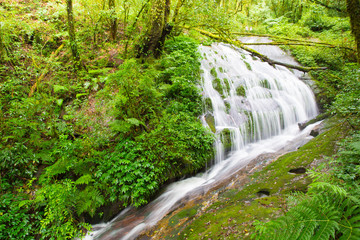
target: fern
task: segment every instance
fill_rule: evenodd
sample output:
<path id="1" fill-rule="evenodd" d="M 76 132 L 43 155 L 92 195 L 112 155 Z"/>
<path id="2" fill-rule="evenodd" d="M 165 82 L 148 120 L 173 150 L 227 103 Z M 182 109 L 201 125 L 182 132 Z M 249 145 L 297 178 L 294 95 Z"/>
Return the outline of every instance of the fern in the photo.
<path id="1" fill-rule="evenodd" d="M 291 239 L 302 240 L 321 240 L 333 238 L 341 234 L 341 239 L 360 239 L 360 209 L 354 198 L 349 196 L 345 189 L 329 183 L 318 182 L 310 185 L 309 188 L 308 197 L 301 197 L 302 201 L 288 211 L 286 215 L 270 222 L 257 226 L 258 235 L 256 239 L 283 240 Z"/>

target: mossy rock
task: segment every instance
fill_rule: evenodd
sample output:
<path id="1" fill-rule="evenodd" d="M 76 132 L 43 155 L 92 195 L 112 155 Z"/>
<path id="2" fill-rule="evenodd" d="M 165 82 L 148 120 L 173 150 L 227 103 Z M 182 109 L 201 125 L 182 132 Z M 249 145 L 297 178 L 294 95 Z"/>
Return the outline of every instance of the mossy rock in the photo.
<path id="1" fill-rule="evenodd" d="M 271 87 L 271 86 L 268 80 L 266 79 L 263 80 L 262 79 L 260 83 L 263 88 L 265 88 L 270 89 Z"/>
<path id="2" fill-rule="evenodd" d="M 216 131 L 215 125 L 215 121 L 214 117 L 211 113 L 207 113 L 205 116 L 205 120 L 208 125 L 213 133 L 217 132 Z"/>
<path id="3" fill-rule="evenodd" d="M 213 112 L 213 107 L 212 102 L 210 98 L 205 98 L 204 103 L 205 101 L 205 109 L 208 111 Z"/>
<path id="4" fill-rule="evenodd" d="M 251 65 L 246 61 L 243 61 L 245 64 L 248 70 L 251 71 L 252 69 Z"/>
<path id="5" fill-rule="evenodd" d="M 181 219 L 190 218 L 196 215 L 198 207 L 193 207 L 195 208 L 185 209 L 176 214 L 172 217 L 169 220 L 168 225 L 172 227 L 174 227 L 179 223 Z"/>
<path id="6" fill-rule="evenodd" d="M 236 94 L 239 96 L 246 97 L 246 91 L 244 87 L 245 86 L 240 85 L 242 86 L 237 87 L 236 90 Z"/>
<path id="7" fill-rule="evenodd" d="M 221 83 L 221 80 L 219 78 L 215 78 L 212 82 L 213 87 L 224 99 L 224 91 L 223 87 Z"/>
<path id="8" fill-rule="evenodd" d="M 210 71 L 211 75 L 216 78 L 217 78 L 218 74 L 217 76 L 217 72 L 214 66 Z"/>
<path id="9" fill-rule="evenodd" d="M 231 106 L 229 102 L 225 102 L 226 112 L 227 113 L 229 114 L 230 112 Z"/>
<path id="10" fill-rule="evenodd" d="M 229 129 L 226 128 L 222 130 L 220 134 L 220 139 L 222 143 L 224 148 L 225 154 L 230 152 L 232 147 L 231 134 L 231 133 Z"/>
<path id="11" fill-rule="evenodd" d="M 223 81 L 225 85 L 225 89 L 228 94 L 229 94 L 230 90 L 230 84 L 228 79 L 226 78 L 224 78 Z"/>

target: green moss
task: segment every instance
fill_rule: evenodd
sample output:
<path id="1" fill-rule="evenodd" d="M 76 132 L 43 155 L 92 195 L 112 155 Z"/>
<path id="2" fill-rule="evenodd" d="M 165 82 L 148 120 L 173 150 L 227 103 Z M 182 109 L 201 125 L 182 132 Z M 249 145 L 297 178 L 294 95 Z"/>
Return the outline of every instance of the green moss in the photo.
<path id="1" fill-rule="evenodd" d="M 229 113 L 231 108 L 231 106 L 229 102 L 225 102 L 226 109 L 226 113 L 230 114 Z"/>
<path id="2" fill-rule="evenodd" d="M 213 67 L 210 71 L 210 73 L 213 77 L 217 78 L 218 75 L 215 67 Z"/>
<path id="3" fill-rule="evenodd" d="M 219 78 L 215 78 L 212 82 L 212 84 L 215 90 L 224 98 L 224 91 L 223 87 L 221 83 L 221 80 Z"/>
<path id="4" fill-rule="evenodd" d="M 212 102 L 210 98 L 205 98 L 204 103 L 205 101 L 205 109 L 208 111 L 213 112 L 213 107 Z"/>
<path id="5" fill-rule="evenodd" d="M 217 132 L 216 131 L 215 124 L 215 120 L 213 115 L 209 113 L 208 112 L 205 116 L 205 120 L 208 125 L 213 133 Z"/>
<path id="6" fill-rule="evenodd" d="M 251 71 L 252 69 L 251 65 L 246 61 L 243 61 L 245 64 L 247 68 L 247 69 Z"/>
<path id="7" fill-rule="evenodd" d="M 225 89 L 228 94 L 229 94 L 230 90 L 230 84 L 228 79 L 226 78 L 224 78 L 223 81 L 225 85 Z"/>
<path id="8" fill-rule="evenodd" d="M 266 79 L 262 80 L 261 79 L 260 85 L 265 88 L 270 89 L 271 87 L 271 86 L 268 80 Z"/>
<path id="9" fill-rule="evenodd" d="M 246 91 L 244 87 L 245 86 L 240 85 L 240 86 L 236 88 L 236 94 L 239 96 L 246 97 Z"/>
<path id="10" fill-rule="evenodd" d="M 185 209 L 176 214 L 172 217 L 170 218 L 168 222 L 169 226 L 173 227 L 177 225 L 181 219 L 185 218 L 189 218 L 194 216 L 195 215 L 196 215 L 198 207 L 192 207 L 194 208 Z"/>
<path id="11" fill-rule="evenodd" d="M 225 152 L 229 152 L 231 150 L 232 144 L 231 138 L 231 134 L 230 130 L 226 128 L 227 129 L 223 129 L 220 134 L 220 138 L 224 148 Z"/>

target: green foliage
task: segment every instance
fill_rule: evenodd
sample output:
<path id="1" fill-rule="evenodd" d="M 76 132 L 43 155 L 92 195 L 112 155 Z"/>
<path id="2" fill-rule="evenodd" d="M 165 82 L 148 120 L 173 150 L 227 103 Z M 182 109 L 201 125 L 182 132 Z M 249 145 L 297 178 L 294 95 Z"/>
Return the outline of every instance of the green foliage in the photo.
<path id="1" fill-rule="evenodd" d="M 175 114 L 165 114 L 161 120 L 162 124 L 151 132 L 140 136 L 137 140 L 140 142 L 147 142 L 146 147 L 150 155 L 149 157 L 165 168 L 167 175 L 171 177 L 175 177 L 181 173 L 193 173 L 200 169 L 210 160 L 213 155 L 212 148 L 213 138 L 202 125 L 199 121 L 194 121 L 195 117 L 185 113 L 181 113 Z"/>
<path id="2" fill-rule="evenodd" d="M 330 177 L 321 177 L 324 173 L 312 174 L 317 177 L 317 181 L 309 185 L 307 194 L 297 194 L 289 198 L 291 207 L 285 216 L 279 218 L 264 224 L 260 222 L 257 227 L 258 234 L 256 239 L 331 239 L 336 237 L 340 239 L 358 239 L 360 236 L 360 208 L 359 189 L 360 185 L 359 176 L 359 165 L 358 161 L 360 154 L 360 137 L 358 133 L 340 143 L 342 148 L 334 158 L 328 163 L 331 168 L 330 173 Z"/>
<path id="3" fill-rule="evenodd" d="M 122 201 L 125 206 L 131 203 L 134 206 L 138 207 L 146 203 L 149 198 L 157 189 L 160 183 L 167 180 L 163 178 L 162 167 L 155 164 L 151 161 L 153 159 L 147 159 L 148 153 L 144 152 L 143 146 L 136 142 L 129 140 L 123 140 L 117 144 L 113 152 L 105 156 L 104 160 L 100 162 L 97 172 L 95 174 L 97 181 L 100 186 L 109 196 L 111 202 L 118 200 Z"/>
<path id="4" fill-rule="evenodd" d="M 335 238 L 335 235 L 341 234 L 343 236 L 339 239 L 358 239 L 360 236 L 360 221 L 359 217 L 360 212 L 360 208 L 357 204 L 358 199 L 352 197 L 342 188 L 332 184 L 317 182 L 309 186 L 309 191 L 306 197 L 298 204 L 287 212 L 285 216 L 279 218 L 262 225 L 257 226 L 258 234 L 257 239 L 326 239 Z"/>
<path id="5" fill-rule="evenodd" d="M 45 185 L 37 191 L 36 198 L 32 201 L 40 206 L 44 206 L 44 217 L 40 221 L 41 228 L 40 229 L 41 236 L 48 239 L 71 239 L 82 236 L 85 229 L 90 230 L 90 225 L 82 222 L 77 218 L 73 208 L 75 206 L 79 207 L 78 202 L 79 197 L 75 182 L 67 179 L 60 182 L 56 182 L 52 184 Z"/>
<path id="6" fill-rule="evenodd" d="M 337 157 L 332 160 L 332 164 L 334 164 L 334 168 L 333 172 L 336 178 L 340 179 L 340 185 L 341 185 L 354 195 L 358 197 L 360 196 L 359 192 L 360 184 L 360 169 L 359 165 L 360 151 L 360 136 L 358 131 L 355 134 L 341 143 L 341 149 L 339 152 Z"/>
<path id="7" fill-rule="evenodd" d="M 344 67 L 342 71 L 333 74 L 333 79 L 337 80 L 338 88 L 341 91 L 336 93 L 335 100 L 330 109 L 333 113 L 338 115 L 348 120 L 353 127 L 357 129 L 360 124 L 360 103 L 359 99 L 360 93 L 360 73 L 358 69 L 358 64 L 349 64 Z"/>
<path id="8" fill-rule="evenodd" d="M 37 213 L 31 212 L 31 209 L 25 206 L 21 207 L 19 206 L 20 202 L 26 199 L 23 195 L 10 193 L 0 194 L 0 239 L 22 239 L 27 240 L 34 239 L 34 236 L 39 233 L 39 228 L 41 216 Z"/>
<path id="9" fill-rule="evenodd" d="M 16 185 L 22 182 L 18 178 L 28 179 L 32 178 L 37 169 L 36 170 L 36 165 L 39 161 L 40 157 L 34 153 L 32 149 L 28 149 L 24 144 L 20 143 L 16 143 L 13 147 L 9 148 L 5 148 L 0 151 L 0 167 L 2 190 L 11 189 L 10 185 Z"/>

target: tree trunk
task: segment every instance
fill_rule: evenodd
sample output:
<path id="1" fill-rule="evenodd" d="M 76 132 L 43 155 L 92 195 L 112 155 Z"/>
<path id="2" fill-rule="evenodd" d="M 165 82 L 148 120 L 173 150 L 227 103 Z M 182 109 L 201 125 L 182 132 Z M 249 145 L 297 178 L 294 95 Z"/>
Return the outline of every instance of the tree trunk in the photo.
<path id="1" fill-rule="evenodd" d="M 117 29 L 117 20 L 115 12 L 115 0 L 109 0 L 109 8 L 111 13 L 110 14 L 110 37 L 112 41 L 116 41 Z"/>
<path id="2" fill-rule="evenodd" d="M 175 23 L 177 22 L 177 18 L 179 14 L 180 9 L 182 6 L 184 2 L 184 0 L 178 0 L 177 4 L 176 5 L 172 19 L 172 22 Z"/>
<path id="3" fill-rule="evenodd" d="M 357 62 L 360 63 L 360 1 L 358 0 L 347 0 L 347 10 L 349 14 L 352 32 L 354 35 L 357 48 Z"/>
<path id="4" fill-rule="evenodd" d="M 150 9 L 150 23 L 147 29 L 146 33 L 142 38 L 141 44 L 138 50 L 138 57 L 147 57 L 152 55 L 156 58 L 160 57 L 165 39 L 166 35 L 171 31 L 171 27 L 167 23 L 169 16 L 171 0 L 153 0 L 152 5 Z"/>
<path id="5" fill-rule="evenodd" d="M 68 30 L 69 34 L 71 51 L 74 59 L 75 64 L 75 68 L 79 69 L 81 65 L 80 62 L 80 57 L 76 41 L 75 30 L 74 26 L 73 9 L 72 0 L 66 0 L 67 6 L 68 24 Z"/>

